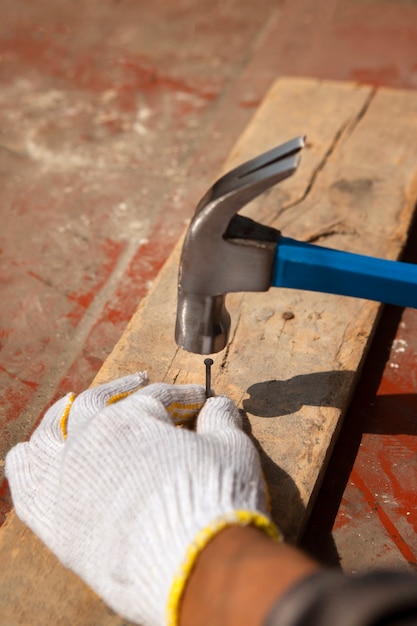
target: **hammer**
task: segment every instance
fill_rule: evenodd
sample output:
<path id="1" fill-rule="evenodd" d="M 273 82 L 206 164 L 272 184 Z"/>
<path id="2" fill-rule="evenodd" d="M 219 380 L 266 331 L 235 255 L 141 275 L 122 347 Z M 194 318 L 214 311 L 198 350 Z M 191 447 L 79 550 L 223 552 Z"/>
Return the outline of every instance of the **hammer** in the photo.
<path id="1" fill-rule="evenodd" d="M 228 292 L 267 291 L 271 286 L 291 288 L 358 297 L 406 307 L 417 308 L 417 265 L 382 259 L 326 248 L 284 237 L 279 231 L 236 213 L 246 204 L 269 188 L 292 175 L 297 169 L 305 138 L 298 137 L 240 165 L 215 182 L 198 204 L 184 241 L 179 268 L 177 315 L 175 337 L 178 345 L 188 351 L 199 354 L 209 354 L 220 351 L 227 345 L 230 326 L 230 316 L 225 307 L 225 297 Z"/>

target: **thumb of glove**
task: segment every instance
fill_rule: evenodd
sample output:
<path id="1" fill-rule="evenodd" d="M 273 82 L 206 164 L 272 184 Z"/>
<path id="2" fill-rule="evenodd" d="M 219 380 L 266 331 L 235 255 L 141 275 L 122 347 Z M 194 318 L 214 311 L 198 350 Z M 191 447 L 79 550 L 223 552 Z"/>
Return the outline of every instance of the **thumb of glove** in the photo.
<path id="1" fill-rule="evenodd" d="M 230 398 L 223 396 L 209 397 L 201 410 L 198 417 L 196 431 L 200 434 L 205 434 L 228 430 L 242 430 L 242 419 L 238 409 L 234 402 Z"/>
<path id="2" fill-rule="evenodd" d="M 186 423 L 195 418 L 206 400 L 204 388 L 199 385 L 174 385 L 163 383 L 154 383 L 144 388 L 139 392 L 141 397 L 151 397 L 161 402 L 173 423 L 176 424 Z"/>

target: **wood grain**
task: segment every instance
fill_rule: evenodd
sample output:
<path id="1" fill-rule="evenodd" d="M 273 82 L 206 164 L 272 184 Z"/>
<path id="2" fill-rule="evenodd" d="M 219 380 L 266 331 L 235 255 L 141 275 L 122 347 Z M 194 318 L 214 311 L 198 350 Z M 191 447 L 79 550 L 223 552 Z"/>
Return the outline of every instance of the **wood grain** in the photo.
<path id="1" fill-rule="evenodd" d="M 244 214 L 281 229 L 285 235 L 332 247 L 394 259 L 398 258 L 405 243 L 417 197 L 417 96 L 416 92 L 373 88 L 349 83 L 283 78 L 275 82 L 224 165 L 224 171 L 298 134 L 307 134 L 307 144 L 298 173 L 248 206 Z M 230 343 L 223 352 L 215 356 L 214 385 L 216 392 L 230 394 L 244 412 L 246 428 L 258 446 L 271 493 L 274 518 L 290 541 L 296 541 L 303 529 L 363 363 L 380 310 L 380 304 L 357 299 L 283 289 L 273 289 L 263 294 L 234 294 L 227 297 L 233 323 Z M 40 625 L 45 623 L 120 626 L 128 623 L 116 616 L 73 575 L 62 567 L 34 535 L 11 513 L 0 533 L 0 615 L 7 615 L 6 626 Z M 98 384 L 133 371 L 147 369 L 151 381 L 204 382 L 203 358 L 177 349 L 173 338 L 176 304 L 176 282 L 181 241 L 94 381 Z"/>

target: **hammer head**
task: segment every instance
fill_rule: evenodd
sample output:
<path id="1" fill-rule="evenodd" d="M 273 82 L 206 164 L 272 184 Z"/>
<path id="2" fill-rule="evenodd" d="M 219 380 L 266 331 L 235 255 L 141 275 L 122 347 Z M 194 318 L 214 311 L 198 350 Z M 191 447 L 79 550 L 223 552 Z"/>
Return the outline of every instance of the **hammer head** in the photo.
<path id="1" fill-rule="evenodd" d="M 199 203 L 184 240 L 179 270 L 177 314 L 175 337 L 178 345 L 188 351 L 200 354 L 209 354 L 220 351 L 227 345 L 230 327 L 230 316 L 225 307 L 225 295 L 230 292 L 251 291 L 266 291 L 270 288 L 276 247 L 281 233 L 275 229 L 259 224 L 248 218 L 237 214 L 240 208 L 272 186 L 293 174 L 298 167 L 300 151 L 304 145 L 304 137 L 298 137 L 241 165 L 218 180 L 208 191 Z"/>

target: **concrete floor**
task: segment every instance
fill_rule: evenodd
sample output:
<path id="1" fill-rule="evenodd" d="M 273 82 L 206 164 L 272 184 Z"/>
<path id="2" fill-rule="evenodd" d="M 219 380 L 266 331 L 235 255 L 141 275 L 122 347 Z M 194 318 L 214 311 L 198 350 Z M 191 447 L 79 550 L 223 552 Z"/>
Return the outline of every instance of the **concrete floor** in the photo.
<path id="1" fill-rule="evenodd" d="M 417 90 L 417 2 L 410 0 L 257 0 L 171 0 L 94 0 L 54 2 L 21 0 L 4 0 L 0 9 L 0 133 L 1 221 L 0 380 L 2 386 L 0 460 L 14 443 L 28 437 L 45 409 L 55 398 L 70 389 L 76 392 L 89 385 L 166 259 L 202 193 L 214 179 L 224 159 L 274 79 L 283 74 L 355 81 Z M 326 560 L 352 570 L 380 563 L 411 567 L 417 562 L 417 461 L 416 425 L 417 319 L 415 311 L 400 312 L 387 307 L 364 377 L 341 437 L 304 542 Z M 9 492 L 0 474 L 0 510 L 2 517 L 10 507 Z"/>

